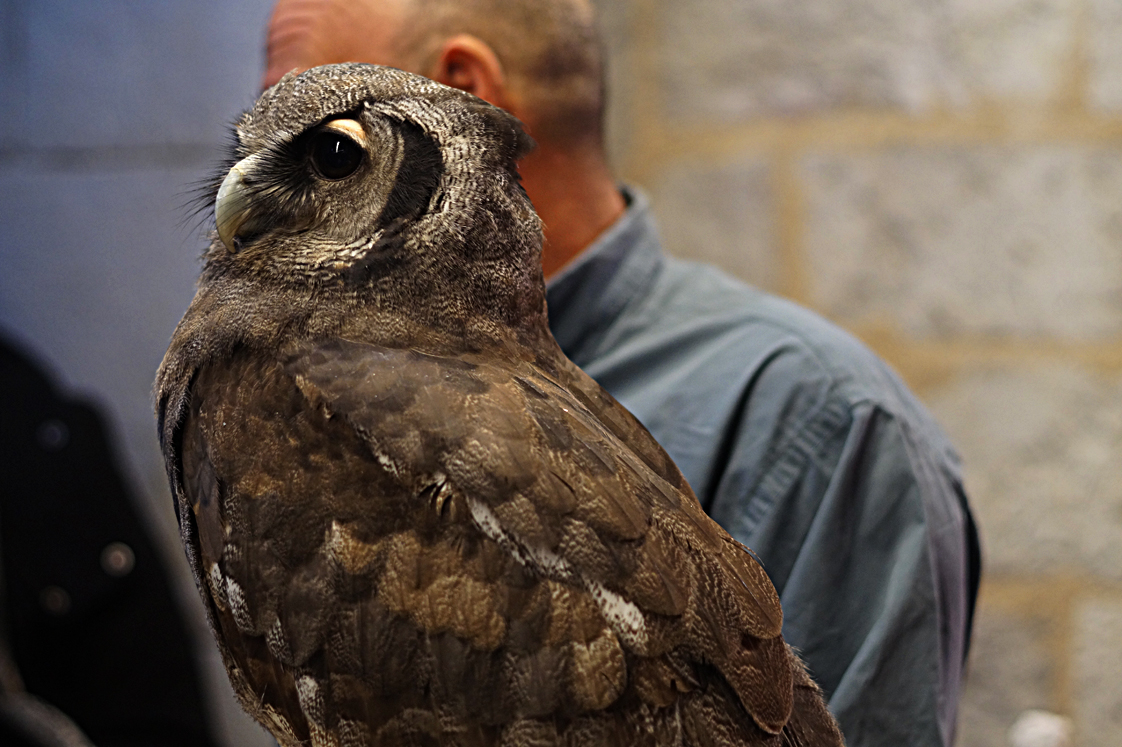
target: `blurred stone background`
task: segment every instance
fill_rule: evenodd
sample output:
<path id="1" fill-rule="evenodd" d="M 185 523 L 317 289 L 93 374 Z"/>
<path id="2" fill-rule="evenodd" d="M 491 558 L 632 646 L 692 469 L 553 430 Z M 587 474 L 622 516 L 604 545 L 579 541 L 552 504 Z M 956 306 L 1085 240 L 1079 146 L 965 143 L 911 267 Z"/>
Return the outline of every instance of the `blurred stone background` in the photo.
<path id="1" fill-rule="evenodd" d="M 961 449 L 984 543 L 986 570 L 959 729 L 961 747 L 1000 747 L 1021 711 L 1040 707 L 1073 717 L 1079 747 L 1122 745 L 1122 164 L 1122 1 L 1110 0 L 598 0 L 611 59 L 610 149 L 619 174 L 650 192 L 672 252 L 713 262 L 750 282 L 802 302 L 852 330 L 892 363 L 931 407 Z M 192 187 L 219 158 L 226 124 L 257 95 L 269 0 L 178 0 L 166 3 L 0 0 L 0 328 L 28 344 L 69 388 L 105 402 L 151 521 L 164 533 L 186 605 L 198 608 L 178 547 L 151 416 L 150 385 L 171 332 L 192 294 L 203 232 L 185 208 Z M 213 700 L 228 745 L 267 743 L 228 699 L 212 654 Z M 211 651 L 201 619 L 195 621 L 202 651 Z"/>

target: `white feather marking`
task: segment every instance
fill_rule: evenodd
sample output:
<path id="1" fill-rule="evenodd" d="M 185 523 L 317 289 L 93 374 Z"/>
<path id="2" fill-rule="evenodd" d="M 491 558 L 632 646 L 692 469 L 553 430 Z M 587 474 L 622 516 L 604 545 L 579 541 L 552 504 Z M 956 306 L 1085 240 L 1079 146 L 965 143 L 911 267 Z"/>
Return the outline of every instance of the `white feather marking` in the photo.
<path id="1" fill-rule="evenodd" d="M 278 617 L 267 632 L 265 637 L 268 650 L 275 657 L 284 663 L 290 663 L 293 659 L 284 630 Z"/>
<path id="2" fill-rule="evenodd" d="M 400 477 L 400 471 L 398 466 L 387 454 L 379 453 L 374 454 L 377 460 L 385 469 L 396 477 Z"/>
<path id="3" fill-rule="evenodd" d="M 644 617 L 636 605 L 626 600 L 618 594 L 606 588 L 600 582 L 586 579 L 585 584 L 604 617 L 620 639 L 632 649 L 642 651 L 646 647 L 647 635 Z"/>
<path id="4" fill-rule="evenodd" d="M 552 579 L 580 583 L 589 593 L 615 634 L 631 649 L 640 652 L 645 650 L 648 639 L 644 617 L 638 607 L 597 581 L 583 577 L 563 558 L 548 548 L 528 546 L 505 530 L 491 508 L 479 500 L 467 498 L 472 517 L 478 527 L 483 533 L 510 553 L 521 563 Z"/>
<path id="5" fill-rule="evenodd" d="M 322 718 L 322 701 L 319 696 L 319 686 L 313 677 L 305 675 L 297 678 L 295 683 L 299 702 L 302 710 L 307 718 L 311 721 L 320 722 Z"/>
<path id="6" fill-rule="evenodd" d="M 217 563 L 212 563 L 208 573 L 208 578 L 212 596 L 216 604 L 220 610 L 226 611 L 228 607 L 226 581 Z"/>
<path id="7" fill-rule="evenodd" d="M 242 633 L 253 634 L 253 625 L 242 587 L 232 578 L 225 577 L 228 603 L 238 628 Z"/>
<path id="8" fill-rule="evenodd" d="M 304 675 L 297 678 L 295 683 L 300 706 L 307 720 L 312 743 L 312 747 L 337 747 L 337 740 L 326 731 L 325 706 L 319 685 L 311 676 Z"/>

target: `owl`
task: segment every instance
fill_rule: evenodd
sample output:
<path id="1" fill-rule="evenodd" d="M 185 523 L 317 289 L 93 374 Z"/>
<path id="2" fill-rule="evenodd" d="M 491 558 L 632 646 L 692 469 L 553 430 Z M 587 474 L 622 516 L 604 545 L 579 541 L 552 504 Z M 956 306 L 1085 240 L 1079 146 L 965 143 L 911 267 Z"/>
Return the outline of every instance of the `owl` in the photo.
<path id="1" fill-rule="evenodd" d="M 185 549 L 231 681 L 243 707 L 287 746 L 503 746 L 838 745 L 842 740 L 816 686 L 781 636 L 782 615 L 776 591 L 754 557 L 707 517 L 673 462 L 635 418 L 563 355 L 548 329 L 540 258 L 541 224 L 519 182 L 515 162 L 533 146 L 516 119 L 470 95 L 391 68 L 346 63 L 284 77 L 236 125 L 234 159 L 215 184 L 215 230 L 193 302 L 176 330 L 155 382 L 158 426 Z"/>

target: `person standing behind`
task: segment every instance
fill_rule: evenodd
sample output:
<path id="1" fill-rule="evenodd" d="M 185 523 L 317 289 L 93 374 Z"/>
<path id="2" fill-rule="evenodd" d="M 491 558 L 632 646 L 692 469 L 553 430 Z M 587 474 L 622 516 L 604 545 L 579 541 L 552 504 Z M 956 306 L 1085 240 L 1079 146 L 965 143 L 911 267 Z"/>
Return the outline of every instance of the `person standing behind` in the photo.
<path id="1" fill-rule="evenodd" d="M 170 577 L 153 538 L 135 507 L 135 499 L 119 465 L 113 435 L 97 405 L 63 392 L 41 364 L 0 331 L 0 548 L 0 746 L 93 745 L 100 747 L 210 747 L 215 744 L 203 700 L 201 677 L 184 618 L 173 595 Z"/>
<path id="2" fill-rule="evenodd" d="M 959 460 L 940 429 L 893 371 L 854 338 L 806 309 L 742 284 L 712 268 L 664 256 L 647 200 L 638 190 L 618 186 L 607 163 L 603 142 L 603 70 L 592 8 L 586 0 L 280 0 L 269 23 L 266 87 L 291 70 L 347 61 L 392 65 L 468 91 L 516 115 L 536 140 L 539 148 L 520 163 L 523 184 L 545 225 L 543 255 L 551 328 L 565 352 L 638 417 L 674 458 L 709 514 L 758 555 L 781 596 L 785 615 L 783 635 L 803 655 L 852 747 L 951 745 L 980 572 L 979 541 L 963 488 Z"/>

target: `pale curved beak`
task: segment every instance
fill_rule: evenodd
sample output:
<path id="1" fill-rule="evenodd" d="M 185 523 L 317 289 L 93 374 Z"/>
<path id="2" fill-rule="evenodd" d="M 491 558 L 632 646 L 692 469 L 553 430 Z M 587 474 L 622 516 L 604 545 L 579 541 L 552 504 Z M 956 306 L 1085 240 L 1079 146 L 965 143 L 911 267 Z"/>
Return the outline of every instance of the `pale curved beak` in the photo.
<path id="1" fill-rule="evenodd" d="M 230 252 L 236 252 L 240 247 L 235 244 L 238 229 L 243 225 L 249 216 L 250 196 L 244 181 L 244 176 L 251 171 L 258 156 L 249 156 L 233 166 L 224 179 L 218 191 L 215 206 L 216 227 L 220 239 Z"/>

